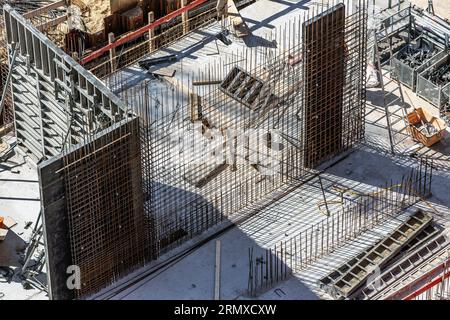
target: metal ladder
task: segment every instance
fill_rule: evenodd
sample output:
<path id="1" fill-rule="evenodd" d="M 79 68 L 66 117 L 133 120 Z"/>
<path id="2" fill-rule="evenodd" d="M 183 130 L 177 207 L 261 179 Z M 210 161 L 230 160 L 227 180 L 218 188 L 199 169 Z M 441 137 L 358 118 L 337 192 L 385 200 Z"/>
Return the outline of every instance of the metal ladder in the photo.
<path id="1" fill-rule="evenodd" d="M 375 62 L 380 75 L 380 83 L 383 95 L 383 107 L 385 111 L 390 144 L 391 153 L 395 155 L 395 132 L 393 132 L 393 126 L 403 120 L 406 126 L 396 134 L 400 134 L 408 125 L 406 118 L 407 114 L 407 108 L 405 103 L 402 89 L 399 81 L 393 77 L 388 76 L 392 71 L 391 61 L 393 57 L 392 44 L 391 39 L 387 31 L 386 25 L 385 27 L 384 25 L 381 31 L 374 30 L 374 40 Z M 389 58 L 381 64 L 380 43 L 387 40 L 389 48 Z M 396 114 L 400 110 L 402 111 L 402 115 L 400 119 L 392 121 L 392 116 Z M 392 83 L 395 85 L 394 89 L 388 92 L 386 90 L 386 86 Z M 392 100 L 388 100 L 390 94 L 396 94 L 399 96 Z M 399 104 L 400 108 L 392 112 L 391 113 L 390 108 Z M 389 78 L 389 81 L 384 82 L 385 77 Z"/>
<path id="2" fill-rule="evenodd" d="M 374 286 L 375 280 L 367 283 L 365 287 L 356 294 L 355 298 L 359 300 L 366 300 L 381 299 L 382 297 L 386 297 L 413 280 L 415 276 L 419 275 L 420 276 L 424 266 L 429 268 L 433 261 L 440 256 L 440 254 L 447 252 L 449 244 L 447 237 L 443 235 L 440 235 L 428 242 L 423 243 L 417 248 L 401 259 L 393 264 L 388 268 L 384 270 L 376 280 L 380 282 L 378 286 Z"/>

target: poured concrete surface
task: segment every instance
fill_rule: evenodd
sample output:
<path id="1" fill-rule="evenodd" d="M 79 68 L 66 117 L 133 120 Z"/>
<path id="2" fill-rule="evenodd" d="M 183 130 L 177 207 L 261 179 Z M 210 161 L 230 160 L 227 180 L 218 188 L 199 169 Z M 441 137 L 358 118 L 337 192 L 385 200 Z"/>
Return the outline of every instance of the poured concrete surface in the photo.
<path id="1" fill-rule="evenodd" d="M 3 283 L 4 279 L 0 278 L 0 292 L 4 294 L 2 299 L 6 300 L 17 299 L 48 299 L 45 293 L 35 289 L 25 290 L 22 285 L 17 275 L 21 265 L 19 261 L 20 255 L 25 248 L 35 224 L 40 208 L 40 200 L 38 180 L 36 168 L 28 163 L 25 158 L 19 154 L 15 154 L 10 160 L 13 162 L 4 162 L 0 164 L 0 215 L 9 216 L 13 218 L 18 224 L 10 229 L 5 240 L 0 242 L 0 266 L 8 266 L 15 270 L 16 275 L 12 279 L 11 283 Z M 25 230 L 25 224 L 29 221 L 34 222 L 31 226 Z M 6 141 L 11 144 L 15 140 L 9 136 Z M 45 281 L 45 273 L 39 279 Z"/>

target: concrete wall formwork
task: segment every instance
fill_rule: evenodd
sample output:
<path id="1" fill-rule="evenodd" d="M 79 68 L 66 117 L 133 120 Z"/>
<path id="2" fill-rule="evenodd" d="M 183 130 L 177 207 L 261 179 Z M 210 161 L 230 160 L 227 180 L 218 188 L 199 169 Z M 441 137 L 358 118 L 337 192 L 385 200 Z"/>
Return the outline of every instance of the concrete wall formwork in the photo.
<path id="1" fill-rule="evenodd" d="M 38 165 L 41 200 L 41 209 L 43 214 L 49 294 L 51 299 L 65 299 L 82 298 L 99 290 L 143 264 L 152 253 L 146 251 L 147 245 L 151 249 L 151 241 L 145 241 L 148 232 L 143 209 L 141 155 L 138 119 L 128 115 L 127 106 L 100 81 L 68 56 L 27 20 L 9 6 L 5 6 L 4 13 L 9 58 L 13 67 L 11 82 L 16 132 L 19 146 L 31 155 Z M 80 286 L 68 287 L 68 276 L 80 271 Z"/>
<path id="2" fill-rule="evenodd" d="M 83 298 L 97 291 L 143 264 L 148 256 L 146 243 L 150 249 L 152 244 L 147 239 L 146 221 L 143 212 L 139 134 L 139 122 L 136 117 L 115 124 L 87 141 L 71 148 L 60 155 L 40 163 L 38 167 L 46 247 L 49 294 L 51 299 L 64 299 Z M 79 288 L 75 276 L 79 276 Z"/>
<path id="3" fill-rule="evenodd" d="M 4 15 L 9 57 L 13 57 L 14 50 L 18 50 L 11 79 L 16 131 L 19 144 L 34 156 L 36 161 L 58 155 L 64 148 L 78 143 L 88 136 L 98 132 L 123 118 L 127 108 L 123 102 L 109 91 L 106 86 L 67 55 L 21 15 L 7 5 L 4 8 Z"/>

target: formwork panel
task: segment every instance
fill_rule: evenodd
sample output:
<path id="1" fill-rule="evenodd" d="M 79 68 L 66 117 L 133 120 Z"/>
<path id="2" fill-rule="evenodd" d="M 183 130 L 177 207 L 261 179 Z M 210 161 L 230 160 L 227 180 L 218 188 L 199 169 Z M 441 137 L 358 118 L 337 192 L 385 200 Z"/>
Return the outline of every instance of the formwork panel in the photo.
<path id="1" fill-rule="evenodd" d="M 344 63 L 345 43 L 344 39 L 345 19 L 345 6 L 340 4 L 303 24 L 304 42 L 303 56 L 305 60 L 304 67 L 305 95 L 304 99 L 305 121 L 305 166 L 314 167 L 322 161 L 341 150 L 341 143 L 343 126 L 342 119 L 344 91 Z"/>
<path id="2" fill-rule="evenodd" d="M 69 150 L 61 156 L 40 164 L 40 182 L 43 199 L 44 224 L 46 232 L 49 286 L 53 299 L 83 298 L 98 291 L 143 264 L 147 255 L 146 249 L 151 244 L 145 240 L 147 231 L 143 208 L 139 130 L 139 120 L 135 118 L 115 125 L 81 145 Z M 66 269 L 70 264 L 80 267 L 81 288 L 71 291 L 66 288 Z"/>
<path id="3" fill-rule="evenodd" d="M 11 80 L 12 96 L 12 101 L 14 109 L 17 135 L 19 139 L 18 143 L 33 155 L 36 161 L 58 155 L 65 149 L 80 142 L 84 139 L 97 133 L 124 118 L 126 111 L 126 105 L 113 94 L 105 85 L 66 54 L 50 40 L 28 20 L 7 4 L 4 8 L 4 22 L 7 33 L 7 49 L 10 61 L 16 51 L 16 58 L 13 62 L 13 72 Z"/>
<path id="4" fill-rule="evenodd" d="M 144 238 L 145 224 L 142 201 L 140 147 L 139 142 L 139 119 L 135 119 L 107 132 L 100 137 L 64 156 L 64 169 L 70 234 L 71 252 L 73 264 L 80 267 L 82 279 L 82 286 L 80 290 L 76 290 L 75 296 L 79 298 L 97 291 L 129 272 L 134 268 L 143 264 L 144 260 Z"/>

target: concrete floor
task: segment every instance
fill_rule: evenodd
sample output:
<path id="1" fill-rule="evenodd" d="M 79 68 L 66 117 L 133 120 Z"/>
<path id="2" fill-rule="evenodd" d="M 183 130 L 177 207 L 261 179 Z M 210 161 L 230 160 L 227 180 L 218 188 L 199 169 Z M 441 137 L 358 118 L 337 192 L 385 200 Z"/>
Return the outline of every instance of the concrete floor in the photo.
<path id="1" fill-rule="evenodd" d="M 17 274 L 21 266 L 19 262 L 20 255 L 23 251 L 29 239 L 40 209 L 40 199 L 38 179 L 36 168 L 27 161 L 27 159 L 19 154 L 15 154 L 10 160 L 12 162 L 5 162 L 0 164 L 0 215 L 5 216 L 11 216 L 18 224 L 10 229 L 5 240 L 0 243 L 0 266 L 8 266 L 14 269 Z M 48 299 L 45 292 L 33 289 L 27 290 L 24 289 L 18 277 L 14 276 L 13 280 L 9 283 L 3 283 L 0 278 L 0 293 L 4 294 L 4 297 L 0 294 L 0 299 L 17 299 L 21 300 L 36 299 Z M 7 137 L 6 141 L 11 144 L 16 139 L 12 137 Z M 25 229 L 25 224 L 30 221 L 34 223 L 29 228 Z M 45 273 L 39 277 L 45 281 Z M 42 250 L 42 245 L 37 249 Z"/>
<path id="2" fill-rule="evenodd" d="M 313 224 L 323 218 L 316 206 L 320 199 L 320 192 L 317 188 L 317 180 L 307 186 L 297 189 L 271 207 L 265 210 L 219 237 L 222 243 L 221 286 L 221 298 L 226 299 L 249 299 L 246 295 L 248 268 L 248 251 L 249 247 L 260 248 L 268 248 Z M 108 299 L 212 299 L 214 292 L 214 274 L 215 242 L 211 241 L 177 263 L 155 276 L 149 277 Z M 400 179 L 401 175 L 406 173 L 415 162 L 412 158 L 403 156 L 390 156 L 387 148 L 380 149 L 367 146 L 362 146 L 343 161 L 329 169 L 323 176 L 330 183 L 350 187 L 361 192 L 366 192 L 392 179 Z M 391 220 L 380 226 L 365 233 L 350 243 L 306 269 L 260 295 L 257 299 L 308 299 L 329 298 L 318 289 L 316 281 L 329 273 L 336 267 L 365 249 L 399 225 L 399 221 Z M 450 199 L 448 193 L 450 163 L 446 162 L 447 167 L 435 172 L 433 183 L 433 196 L 429 201 L 443 216 L 434 218 L 450 230 Z M 387 146 L 387 135 L 379 132 L 375 135 L 368 133 L 368 139 L 377 138 L 378 142 Z M 278 296 L 275 289 L 282 289 L 285 295 Z M 333 195 L 327 193 L 327 199 L 333 199 Z M 448 134 L 444 143 L 449 143 L 450 139 Z M 450 154 L 450 148 L 446 147 L 445 153 Z M 369 131 L 373 125 L 367 124 Z"/>
<path id="3" fill-rule="evenodd" d="M 232 228 L 218 238 L 222 241 L 221 299 L 247 299 L 248 251 L 250 247 L 267 248 L 325 218 L 316 207 L 322 199 L 317 179 L 295 190 L 273 205 L 241 224 Z M 326 171 L 322 176 L 327 185 L 337 185 L 351 188 L 360 192 L 368 192 L 388 181 L 398 179 L 418 162 L 405 151 L 417 144 L 407 136 L 399 134 L 397 147 L 398 155 L 390 155 L 384 112 L 380 107 L 382 97 L 379 89 L 370 89 L 368 95 L 366 141 L 343 160 Z M 110 295 L 107 290 L 97 298 L 122 299 L 213 299 L 215 242 L 212 240 L 158 274 L 144 278 L 125 290 Z M 19 223 L 0 245 L 0 265 L 19 266 L 17 251 L 23 247 L 29 236 L 30 229 L 24 230 L 25 221 L 35 221 L 39 211 L 39 193 L 36 170 L 17 155 L 13 160 L 22 164 L 16 167 L 20 172 L 13 174 L 6 164 L 0 167 L 0 215 L 10 215 Z M 308 299 L 329 298 L 317 288 L 316 281 L 335 267 L 369 246 L 398 225 L 400 221 L 390 221 L 376 229 L 371 230 L 330 255 L 318 261 L 309 268 L 281 283 L 260 295 L 258 299 Z M 438 222 L 450 230 L 450 197 L 447 189 L 450 184 L 450 133 L 446 133 L 441 142 L 431 148 L 422 147 L 415 152 L 435 159 L 435 168 L 432 189 L 433 195 L 428 201 L 442 216 L 434 216 Z M 286 13 L 292 16 L 305 9 L 309 1 L 279 1 L 259 0 L 255 5 L 245 8 L 242 12 L 254 34 L 267 32 L 283 22 Z M 46 294 L 34 289 L 24 290 L 18 281 L 8 284 L 0 282 L 0 289 L 5 295 L 2 299 L 46 299 Z M 435 108 L 408 91 L 407 102 L 412 105 L 423 106 L 436 113 Z M 329 190 L 325 195 L 331 200 L 337 195 Z M 145 272 L 145 268 L 134 272 L 130 277 Z M 274 291 L 281 288 L 284 293 L 280 296 Z M 423 203 L 418 206 L 427 207 Z"/>

